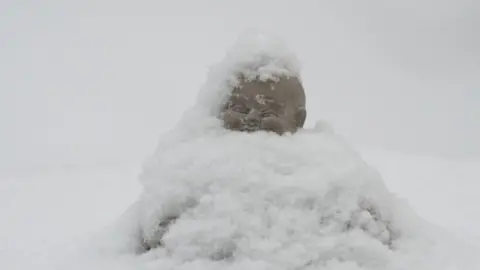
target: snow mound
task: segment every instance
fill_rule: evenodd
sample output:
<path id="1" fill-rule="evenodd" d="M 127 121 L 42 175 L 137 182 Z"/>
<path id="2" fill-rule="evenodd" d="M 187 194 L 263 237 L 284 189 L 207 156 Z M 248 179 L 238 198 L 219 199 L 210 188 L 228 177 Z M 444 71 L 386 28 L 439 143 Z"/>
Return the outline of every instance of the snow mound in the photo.
<path id="1" fill-rule="evenodd" d="M 406 203 L 387 190 L 379 174 L 372 168 L 336 134 L 305 129 L 294 135 L 282 137 L 262 132 L 251 134 L 231 132 L 219 128 L 205 130 L 203 136 L 193 136 L 189 138 L 172 138 L 161 140 L 166 146 L 148 160 L 140 177 L 143 191 L 137 203 L 100 238 L 96 237 L 102 250 L 92 249 L 101 264 L 94 269 L 211 269 L 345 269 L 349 270 L 446 269 L 478 269 L 479 263 L 474 256 L 478 251 L 419 218 Z M 163 236 L 163 246 L 145 252 L 141 250 L 141 238 L 157 242 L 159 222 L 172 217 L 177 217 Z"/>
<path id="2" fill-rule="evenodd" d="M 193 138 L 187 142 L 175 143 L 155 156 L 145 168 L 141 178 L 143 186 L 141 225 L 146 239 L 157 236 L 156 229 L 160 221 L 173 216 L 178 218 L 163 238 L 165 249 L 174 257 L 181 261 L 229 257 L 242 260 L 264 259 L 273 267 L 298 267 L 320 260 L 356 258 L 360 260 L 386 260 L 402 232 L 407 235 L 410 231 L 395 220 L 394 213 L 400 210 L 374 170 L 370 169 L 346 144 L 333 135 L 302 132 L 293 136 L 281 137 L 265 133 L 250 134 L 234 133 L 219 130 L 204 136 Z"/>
<path id="3" fill-rule="evenodd" d="M 213 69 L 199 95 L 198 103 L 184 115 L 178 126 L 161 138 L 154 154 L 145 164 L 139 179 L 144 189 L 138 202 L 102 235 L 95 237 L 99 246 L 90 250 L 102 263 L 88 264 L 89 269 L 246 269 L 289 269 L 364 270 L 429 269 L 479 269 L 474 257 L 477 251 L 463 243 L 456 243 L 416 215 L 405 202 L 397 198 L 386 188 L 380 175 L 372 168 L 325 122 L 310 130 L 302 130 L 293 135 L 280 136 L 263 132 L 249 133 L 231 132 L 223 129 L 215 113 L 235 82 L 235 74 L 240 73 L 263 78 L 281 75 L 298 75 L 299 70 L 294 57 L 282 44 L 263 35 L 248 35 L 242 37 L 223 62 Z M 162 246 L 142 253 L 142 239 L 151 242 L 159 241 L 162 234 Z M 171 218 L 175 219 L 166 231 L 159 224 Z M 78 264 L 73 269 L 85 269 Z"/>

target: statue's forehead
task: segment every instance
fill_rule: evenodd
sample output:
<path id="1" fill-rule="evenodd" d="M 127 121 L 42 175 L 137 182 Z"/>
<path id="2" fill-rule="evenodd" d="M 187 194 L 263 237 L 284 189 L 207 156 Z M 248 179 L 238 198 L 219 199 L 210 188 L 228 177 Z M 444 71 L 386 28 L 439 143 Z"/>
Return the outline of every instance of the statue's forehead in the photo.
<path id="1" fill-rule="evenodd" d="M 232 92 L 230 96 L 230 99 L 234 100 L 245 101 L 256 101 L 257 103 L 264 104 L 281 101 L 279 99 L 272 95 L 268 95 L 261 93 L 250 93 L 236 92 Z"/>
<path id="2" fill-rule="evenodd" d="M 298 85 L 295 83 L 295 79 L 287 79 L 289 78 L 276 81 L 240 81 L 240 84 L 232 89 L 228 102 L 230 104 L 240 104 L 250 106 L 256 106 L 281 107 L 297 106 L 298 100 L 297 92 L 301 94 L 302 89 L 298 89 Z"/>
<path id="3" fill-rule="evenodd" d="M 230 99 L 235 100 L 249 100 L 249 96 L 244 93 L 242 93 L 237 91 L 230 93 Z"/>
<path id="4" fill-rule="evenodd" d="M 285 106 L 285 102 L 278 100 L 273 97 L 268 96 L 261 94 L 256 94 L 252 96 L 243 95 L 239 93 L 232 93 L 231 97 L 227 103 L 230 106 L 234 104 L 239 105 L 255 106 L 255 107 L 259 106 L 262 107 L 267 106 L 272 109 L 276 110 L 280 110 L 281 109 Z"/>
<path id="5" fill-rule="evenodd" d="M 264 105 L 274 103 L 279 103 L 276 99 L 270 96 L 267 96 L 262 94 L 258 94 L 254 96 L 254 100 L 258 103 L 262 105 Z"/>

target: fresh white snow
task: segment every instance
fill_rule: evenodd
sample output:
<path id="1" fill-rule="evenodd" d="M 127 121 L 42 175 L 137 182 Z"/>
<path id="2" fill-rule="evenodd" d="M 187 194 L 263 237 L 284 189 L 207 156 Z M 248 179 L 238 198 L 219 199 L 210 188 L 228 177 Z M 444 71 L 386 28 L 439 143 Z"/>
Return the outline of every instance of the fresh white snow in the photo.
<path id="1" fill-rule="evenodd" d="M 478 42 L 474 1 L 453 1 L 432 5 L 423 1 L 364 2 L 276 1 L 218 1 L 181 3 L 120 3 L 116 1 L 53 1 L 46 5 L 4 1 L 4 22 L 0 29 L 6 41 L 2 51 L 1 110 L 0 170 L 15 168 L 17 173 L 0 174 L 0 269 L 14 270 L 75 269 L 274 269 L 328 269 L 342 270 L 375 269 L 480 269 L 480 200 L 476 199 L 480 185 L 480 160 L 452 160 L 394 153 L 350 146 L 326 121 L 294 136 L 280 137 L 264 134 L 234 134 L 223 131 L 214 117 L 230 86 L 236 85 L 235 72 L 267 78 L 277 75 L 301 75 L 299 61 L 280 40 L 252 32 L 241 38 L 220 63 L 213 67 L 194 104 L 172 130 L 161 137 L 157 148 L 141 166 L 136 162 L 157 132 L 176 122 L 177 115 L 192 99 L 189 91 L 195 91 L 205 63 L 222 52 L 227 41 L 246 25 L 275 29 L 290 38 L 305 63 L 310 104 L 308 122 L 320 114 L 333 119 L 358 140 L 422 151 L 478 153 L 478 105 Z M 155 226 L 164 215 L 181 215 L 165 237 L 165 248 L 138 255 L 139 241 L 143 236 L 154 242 Z M 56 168 L 56 164 L 73 164 L 81 162 L 93 166 Z M 111 166 L 91 165 L 115 160 L 126 163 Z M 34 168 L 52 165 L 52 169 L 34 172 Z M 387 106 L 391 109 L 383 115 L 379 113 Z M 160 122 L 157 114 L 165 114 Z"/>
<path id="2" fill-rule="evenodd" d="M 68 261 L 71 256 L 77 254 L 80 244 L 91 238 L 93 233 L 111 226 L 118 217 L 138 199 L 141 189 L 137 178 L 142 169 L 136 164 L 105 167 L 86 167 L 73 170 L 55 170 L 47 172 L 37 172 L 26 175 L 1 175 L 0 196 L 1 209 L 0 230 L 0 265 L 2 269 L 17 270 L 36 269 L 40 270 L 61 269 L 74 269 L 70 261 L 69 267 L 55 267 L 61 262 Z M 448 229 L 444 234 L 454 234 L 480 246 L 480 216 L 477 206 L 480 202 L 475 195 L 478 190 L 478 180 L 480 176 L 480 160 L 465 161 L 403 155 L 382 151 L 360 148 L 359 151 L 369 163 L 380 171 L 389 189 L 412 205 L 418 214 L 434 224 Z M 101 263 L 96 257 L 83 256 L 82 268 L 79 264 L 78 269 L 123 269 L 141 269 L 142 260 L 126 256 Z M 449 258 L 461 252 L 457 249 L 459 244 L 455 243 L 446 249 L 450 252 L 444 257 Z M 145 258 L 145 264 L 155 264 Z M 474 266 L 462 269 L 478 269 Z"/>
<path id="3" fill-rule="evenodd" d="M 462 235 L 468 239 L 480 243 L 480 209 L 477 204 L 478 192 L 480 188 L 480 161 L 475 159 L 449 159 L 425 156 L 390 153 L 384 151 L 365 148 L 359 148 L 365 160 L 375 166 L 380 171 L 387 186 L 401 196 L 407 198 L 409 203 L 421 216 L 434 223 L 439 224 L 453 233 Z"/>
<path id="4" fill-rule="evenodd" d="M 246 134 L 225 131 L 213 114 L 228 90 L 229 73 L 220 72 L 214 67 L 199 95 L 197 102 L 171 131 L 162 136 L 152 156 L 147 159 L 140 170 L 122 167 L 102 170 L 45 173 L 37 175 L 8 177 L 2 182 L 1 203 L 7 206 L 1 224 L 1 264 L 10 269 L 100 269 L 308 269 L 346 270 L 407 269 L 480 269 L 478 241 L 472 238 L 468 240 L 457 232 L 443 229 L 430 221 L 441 221 L 443 227 L 453 227 L 443 217 L 464 218 L 458 224 L 468 224 L 469 214 L 451 214 L 464 205 L 442 205 L 442 200 L 455 202 L 464 194 L 454 194 L 449 198 L 433 200 L 439 188 L 458 181 L 445 175 L 432 179 L 415 170 L 415 166 L 422 168 L 431 162 L 437 166 L 442 162 L 420 160 L 416 164 L 382 155 L 370 154 L 371 163 L 366 163 L 363 157 L 325 122 L 312 129 L 305 129 L 294 135 L 281 137 L 266 133 Z M 238 45 L 217 66 L 229 71 L 260 71 L 266 77 L 295 65 L 287 50 L 276 51 L 278 43 L 265 42 L 265 36 L 247 35 L 240 38 Z M 164 246 L 141 254 L 140 247 L 142 237 L 153 242 L 158 222 L 169 216 L 179 217 L 164 236 Z M 476 188 L 477 171 L 472 170 L 462 183 L 466 189 Z M 255 59 L 260 65 L 246 65 L 240 59 Z M 419 206 L 419 214 L 403 196 Z M 239 52 L 250 52 L 251 56 L 234 57 Z M 265 58 L 255 57 L 265 53 L 276 52 Z M 263 42 L 254 43 L 257 37 Z M 383 176 L 376 169 L 377 164 Z M 475 234 L 474 227 L 468 227 Z"/>
<path id="5" fill-rule="evenodd" d="M 42 269 L 55 269 L 54 266 L 59 260 L 75 251 L 80 241 L 85 241 L 89 235 L 117 218 L 134 200 L 140 190 L 135 180 L 139 172 L 138 165 L 128 165 L 122 166 L 106 166 L 69 169 L 60 169 L 10 175 L 0 175 L 0 268 L 11 270 Z"/>

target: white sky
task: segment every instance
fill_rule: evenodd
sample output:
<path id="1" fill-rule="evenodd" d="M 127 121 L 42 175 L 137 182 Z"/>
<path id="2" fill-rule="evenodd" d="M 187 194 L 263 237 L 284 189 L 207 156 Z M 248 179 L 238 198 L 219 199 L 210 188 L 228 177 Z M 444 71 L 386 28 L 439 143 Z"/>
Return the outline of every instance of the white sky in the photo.
<path id="1" fill-rule="evenodd" d="M 480 4 L 475 0 L 361 1 L 300 1 L 258 0 L 224 1 L 219 0 L 135 1 L 92 0 L 84 1 L 15 1 L 3 0 L 0 4 L 0 170 L 7 170 L 57 165 L 136 160 L 152 152 L 159 134 L 174 124 L 184 109 L 192 103 L 198 89 L 204 81 L 208 66 L 219 60 L 241 32 L 248 28 L 264 29 L 281 36 L 297 54 L 303 64 L 303 74 L 308 100 L 307 126 L 320 119 L 329 121 L 352 142 L 377 148 L 412 153 L 458 157 L 480 157 L 480 10 Z"/>

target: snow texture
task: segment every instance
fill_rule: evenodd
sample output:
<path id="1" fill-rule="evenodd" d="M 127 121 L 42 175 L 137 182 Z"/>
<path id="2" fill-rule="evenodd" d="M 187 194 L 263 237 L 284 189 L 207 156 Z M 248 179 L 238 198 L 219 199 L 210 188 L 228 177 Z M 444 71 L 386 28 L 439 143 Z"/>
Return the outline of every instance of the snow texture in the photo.
<path id="1" fill-rule="evenodd" d="M 475 256 L 479 251 L 430 224 L 415 214 L 407 202 L 396 197 L 387 189 L 380 174 L 370 166 L 324 121 L 311 130 L 302 130 L 293 135 L 280 136 L 263 132 L 249 134 L 224 130 L 216 117 L 219 107 L 236 82 L 235 78 L 239 73 L 260 78 L 269 78 L 280 75 L 299 76 L 299 66 L 293 54 L 278 39 L 270 39 L 266 35 L 249 33 L 241 38 L 224 59 L 212 69 L 195 105 L 187 112 L 175 128 L 161 137 L 155 153 L 146 161 L 139 179 L 143 189 L 139 199 L 129 210 L 85 247 L 88 252 L 81 255 L 82 259 L 67 265 L 71 269 L 215 269 L 288 270 L 293 269 L 357 270 L 444 269 L 479 269 L 480 264 Z M 151 243 L 159 240 L 162 235 L 162 246 L 142 253 L 142 238 Z M 158 225 L 172 217 L 176 218 L 166 231 Z M 85 261 L 87 254 L 94 256 Z"/>

